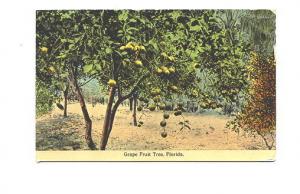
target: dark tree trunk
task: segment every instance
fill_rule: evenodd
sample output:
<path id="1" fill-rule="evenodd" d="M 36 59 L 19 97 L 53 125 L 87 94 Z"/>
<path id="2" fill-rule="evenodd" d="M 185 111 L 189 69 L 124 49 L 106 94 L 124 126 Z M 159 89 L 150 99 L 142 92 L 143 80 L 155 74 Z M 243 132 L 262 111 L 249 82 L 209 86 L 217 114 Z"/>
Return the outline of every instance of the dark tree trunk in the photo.
<path id="1" fill-rule="evenodd" d="M 131 98 L 133 97 L 129 98 L 129 106 L 131 112 L 133 109 L 133 98 Z"/>
<path id="2" fill-rule="evenodd" d="M 114 105 L 114 106 L 111 107 L 111 111 L 109 116 L 108 127 L 108 131 L 104 140 L 104 136 L 102 136 L 101 145 L 101 150 L 105 150 L 110 134 L 112 130 L 113 125 L 115 116 L 118 108 L 120 104 L 125 100 L 123 99 L 118 99 Z"/>
<path id="3" fill-rule="evenodd" d="M 133 87 L 132 91 L 128 94 L 124 96 L 122 96 L 118 94 L 118 99 L 115 103 L 114 105 L 113 105 L 115 93 L 116 93 L 116 87 L 111 87 L 110 89 L 108 103 L 106 111 L 104 120 L 102 136 L 100 144 L 100 148 L 101 150 L 105 150 L 109 137 L 110 133 L 111 133 L 114 121 L 115 115 L 120 104 L 124 101 L 130 98 L 131 99 L 130 101 L 132 105 L 132 98 L 137 89 L 136 86 L 149 75 L 147 74 L 140 78 L 135 87 Z M 137 99 L 137 94 L 136 97 Z"/>
<path id="4" fill-rule="evenodd" d="M 187 112 L 191 112 L 191 106 L 190 101 L 187 101 Z"/>
<path id="5" fill-rule="evenodd" d="M 73 86 L 77 95 L 77 97 L 79 101 L 84 118 L 86 127 L 85 134 L 85 139 L 87 144 L 90 149 L 95 149 L 95 145 L 92 139 L 92 121 L 89 116 L 85 101 L 79 86 L 78 84 L 76 75 L 73 69 L 71 71 L 71 83 Z"/>
<path id="6" fill-rule="evenodd" d="M 112 107 L 115 93 L 116 89 L 115 87 L 111 87 L 109 94 L 109 97 L 106 111 L 104 121 L 102 133 L 102 136 L 100 144 L 100 148 L 101 150 L 105 150 L 107 143 L 110 130 L 111 129 L 109 129 L 112 124 L 111 123 Z"/>
<path id="7" fill-rule="evenodd" d="M 114 121 L 115 116 L 118 108 L 119 106 L 123 101 L 123 99 L 119 99 L 115 104 L 112 109 L 111 113 L 109 126 L 109 130 L 107 138 L 108 141 L 108 138 L 112 129 Z"/>
<path id="8" fill-rule="evenodd" d="M 192 102 L 192 112 L 195 112 L 195 109 L 194 102 Z"/>
<path id="9" fill-rule="evenodd" d="M 67 116 L 67 112 L 68 98 L 69 85 L 68 84 L 64 92 L 64 116 L 66 119 Z"/>
<path id="10" fill-rule="evenodd" d="M 84 99 L 81 93 L 80 89 L 76 89 L 77 91 L 78 96 L 80 104 L 84 118 L 86 126 L 85 137 L 87 143 L 89 148 L 91 149 L 95 149 L 95 145 L 92 139 L 92 121 L 89 116 Z"/>
<path id="11" fill-rule="evenodd" d="M 132 113 L 133 121 L 133 125 L 136 126 L 137 126 L 136 110 L 137 108 L 137 95 L 134 95 L 133 98 L 133 115 Z"/>

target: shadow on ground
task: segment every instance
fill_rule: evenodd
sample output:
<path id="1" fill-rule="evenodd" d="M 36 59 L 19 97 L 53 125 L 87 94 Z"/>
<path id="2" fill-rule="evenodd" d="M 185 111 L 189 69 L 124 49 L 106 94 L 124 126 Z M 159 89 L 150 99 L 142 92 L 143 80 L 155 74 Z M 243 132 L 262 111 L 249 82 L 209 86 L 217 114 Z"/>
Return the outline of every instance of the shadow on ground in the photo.
<path id="1" fill-rule="evenodd" d="M 36 150 L 42 151 L 43 150 L 73 150 L 84 149 L 85 146 L 83 141 L 84 137 L 80 129 L 84 128 L 84 125 L 79 121 L 81 117 L 79 114 L 70 114 L 66 119 L 62 116 L 54 116 L 45 120 L 36 122 L 36 129 L 38 129 L 36 132 Z"/>

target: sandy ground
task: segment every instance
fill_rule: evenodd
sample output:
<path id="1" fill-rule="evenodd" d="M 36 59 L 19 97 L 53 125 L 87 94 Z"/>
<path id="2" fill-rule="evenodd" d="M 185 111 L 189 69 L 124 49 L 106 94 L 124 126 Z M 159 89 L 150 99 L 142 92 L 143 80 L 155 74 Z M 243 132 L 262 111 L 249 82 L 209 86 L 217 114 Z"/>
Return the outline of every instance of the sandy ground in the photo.
<path id="1" fill-rule="evenodd" d="M 167 138 L 162 138 L 160 134 L 163 131 L 159 124 L 162 119 L 162 112 L 158 111 L 152 112 L 148 112 L 141 118 L 144 123 L 141 127 L 136 127 L 132 125 L 132 114 L 127 106 L 120 106 L 116 116 L 115 121 L 107 147 L 110 150 L 160 150 L 167 149 L 182 150 L 233 149 L 267 149 L 260 137 L 251 137 L 239 134 L 225 128 L 226 123 L 230 118 L 226 116 L 218 115 L 211 115 L 188 113 L 184 113 L 185 118 L 191 123 L 191 129 L 184 129 L 180 131 L 180 126 L 176 124 L 180 121 L 181 117 L 175 117 L 170 111 L 170 117 L 167 122 L 166 130 L 168 134 Z M 68 106 L 69 118 L 63 118 L 63 111 L 56 108 L 50 113 L 36 119 L 36 142 L 37 150 L 77 150 L 88 149 L 84 140 L 84 122 L 79 104 L 75 103 Z M 93 122 L 93 141 L 99 146 L 102 130 L 104 114 L 106 106 L 97 104 L 94 108 L 91 104 L 87 104 L 90 116 Z M 138 112 L 137 119 L 142 115 Z"/>

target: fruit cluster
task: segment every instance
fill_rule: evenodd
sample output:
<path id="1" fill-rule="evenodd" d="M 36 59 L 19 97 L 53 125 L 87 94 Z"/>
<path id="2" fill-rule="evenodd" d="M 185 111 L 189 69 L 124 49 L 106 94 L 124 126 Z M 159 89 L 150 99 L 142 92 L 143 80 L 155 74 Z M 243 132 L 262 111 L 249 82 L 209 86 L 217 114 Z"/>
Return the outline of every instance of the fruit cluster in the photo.
<path id="1" fill-rule="evenodd" d="M 142 45 L 137 45 L 139 44 L 132 42 L 127 43 L 125 46 L 121 46 L 120 49 L 122 51 L 126 50 L 139 51 L 145 51 L 145 47 Z"/>
<path id="2" fill-rule="evenodd" d="M 156 69 L 156 73 L 160 75 L 169 75 L 173 73 L 175 73 L 175 71 L 176 71 L 174 67 L 170 67 L 163 66 L 159 67 Z"/>
<path id="3" fill-rule="evenodd" d="M 177 116 L 182 115 L 182 111 L 184 110 L 183 107 L 183 102 L 179 102 L 177 105 L 177 107 L 173 110 L 175 110 L 174 115 Z"/>
<path id="4" fill-rule="evenodd" d="M 159 88 L 153 88 L 150 93 L 151 93 L 152 96 L 156 96 L 160 95 L 161 91 Z"/>
<path id="5" fill-rule="evenodd" d="M 120 49 L 122 51 L 128 51 L 124 53 L 126 53 L 131 51 L 131 55 L 132 53 L 133 55 L 134 60 L 132 61 L 136 68 L 137 67 L 143 67 L 143 63 L 141 59 L 140 61 L 138 58 L 139 54 L 141 51 L 145 51 L 146 50 L 144 46 L 133 42 L 130 42 L 125 45 L 126 46 L 121 46 Z M 125 64 L 127 63 L 131 63 L 129 59 L 128 58 L 126 62 L 126 58 L 124 62 Z"/>
<path id="6" fill-rule="evenodd" d="M 163 131 L 161 133 L 161 137 L 166 138 L 167 137 L 167 133 L 165 129 L 165 128 L 167 124 L 166 120 L 169 119 L 169 114 L 168 113 L 164 113 L 163 115 L 163 119 L 160 123 L 160 125 L 163 129 Z"/>
<path id="7" fill-rule="evenodd" d="M 222 107 L 221 105 L 216 102 L 213 101 L 209 99 L 206 98 L 202 100 L 203 101 L 199 103 L 200 107 L 204 109 L 210 109 L 208 108 L 214 109 Z"/>
<path id="8" fill-rule="evenodd" d="M 161 52 L 161 56 L 165 59 L 171 62 L 174 62 L 175 61 L 175 57 L 174 56 L 170 56 L 163 52 L 162 54 Z"/>

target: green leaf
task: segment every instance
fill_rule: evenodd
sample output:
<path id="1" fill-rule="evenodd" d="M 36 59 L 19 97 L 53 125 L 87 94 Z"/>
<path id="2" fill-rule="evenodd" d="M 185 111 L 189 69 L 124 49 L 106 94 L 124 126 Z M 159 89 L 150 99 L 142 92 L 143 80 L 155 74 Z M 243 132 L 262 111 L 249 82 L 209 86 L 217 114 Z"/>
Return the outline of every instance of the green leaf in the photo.
<path id="1" fill-rule="evenodd" d="M 95 65 L 95 69 L 99 71 L 100 69 L 101 71 L 101 64 L 100 63 L 96 63 Z"/>
<path id="2" fill-rule="evenodd" d="M 105 50 L 106 54 L 111 54 L 112 53 L 112 49 L 110 48 L 106 48 Z"/>
<path id="3" fill-rule="evenodd" d="M 87 44 L 90 48 L 92 45 L 92 41 L 90 40 L 89 39 Z"/>
<path id="4" fill-rule="evenodd" d="M 204 52 L 204 48 L 202 46 L 198 46 L 197 49 L 199 53 L 203 53 Z"/>
<path id="5" fill-rule="evenodd" d="M 154 49 L 158 50 L 158 47 L 156 42 L 152 39 L 149 41 L 149 44 L 153 46 Z"/>
<path id="6" fill-rule="evenodd" d="M 128 21 L 130 22 L 134 22 L 132 23 L 136 22 L 136 19 L 133 18 Z"/>
<path id="7" fill-rule="evenodd" d="M 198 55 L 197 52 L 192 52 L 191 51 L 190 56 L 194 61 L 196 59 Z"/>
<path id="8" fill-rule="evenodd" d="M 83 68 L 84 73 L 89 73 L 93 68 L 93 64 L 87 64 L 89 65 L 85 65 Z"/>
<path id="9" fill-rule="evenodd" d="M 118 19 L 121 21 L 123 21 L 127 20 L 128 16 L 128 11 L 124 11 L 126 10 L 122 11 L 122 13 L 118 15 Z"/>
<path id="10" fill-rule="evenodd" d="M 61 87 L 63 91 L 66 90 L 67 86 L 64 82 L 63 84 L 62 82 Z"/>
<path id="11" fill-rule="evenodd" d="M 126 29 L 129 31 L 138 31 L 138 29 L 133 27 L 130 27 Z"/>
<path id="12" fill-rule="evenodd" d="M 75 45 L 74 44 L 70 44 L 69 47 L 69 49 L 71 49 L 75 48 Z"/>
<path id="13" fill-rule="evenodd" d="M 122 56 L 122 55 L 119 51 L 115 51 L 115 53 L 117 53 L 121 58 Z"/>
<path id="14" fill-rule="evenodd" d="M 191 26 L 190 29 L 192 31 L 200 31 L 201 30 L 201 26 L 199 25 L 195 25 L 197 26 Z"/>
<path id="15" fill-rule="evenodd" d="M 94 69 L 89 72 L 91 75 L 98 73 L 97 72 L 97 71 L 98 70 Z"/>
<path id="16" fill-rule="evenodd" d="M 65 54 L 60 54 L 60 55 L 55 58 L 58 59 L 62 59 L 66 58 L 67 55 Z"/>
<path id="17" fill-rule="evenodd" d="M 61 74 L 62 79 L 63 78 L 67 78 L 69 76 L 68 72 L 65 72 Z"/>

